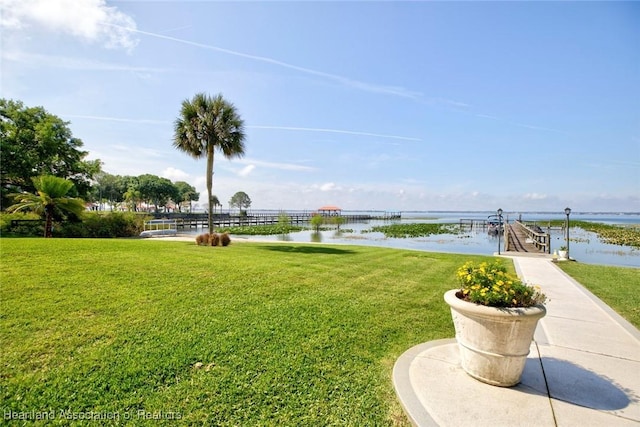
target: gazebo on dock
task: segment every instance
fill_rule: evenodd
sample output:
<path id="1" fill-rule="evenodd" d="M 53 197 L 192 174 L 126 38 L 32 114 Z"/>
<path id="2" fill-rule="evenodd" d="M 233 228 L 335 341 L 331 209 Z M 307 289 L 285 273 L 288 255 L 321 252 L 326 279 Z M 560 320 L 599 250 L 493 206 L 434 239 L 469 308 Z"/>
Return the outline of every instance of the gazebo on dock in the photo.
<path id="1" fill-rule="evenodd" d="M 335 206 L 327 205 L 329 206 L 324 206 L 318 209 L 317 212 L 322 216 L 340 216 L 341 214 L 342 209 L 336 206 Z"/>

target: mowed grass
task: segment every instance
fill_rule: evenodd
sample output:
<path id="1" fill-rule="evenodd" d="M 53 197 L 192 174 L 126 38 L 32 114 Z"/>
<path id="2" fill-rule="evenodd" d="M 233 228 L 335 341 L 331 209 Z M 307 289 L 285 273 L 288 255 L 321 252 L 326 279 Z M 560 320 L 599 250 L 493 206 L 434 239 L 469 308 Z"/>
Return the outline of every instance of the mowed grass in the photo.
<path id="1" fill-rule="evenodd" d="M 55 412 L 53 423 L 69 425 L 63 416 L 112 416 L 116 419 L 97 421 L 101 425 L 151 425 L 179 423 L 183 425 L 259 426 L 301 426 L 320 425 L 359 426 L 408 425 L 392 386 L 392 367 L 399 355 L 420 342 L 455 336 L 448 308 L 443 301 L 444 291 L 456 287 L 455 271 L 464 261 L 487 259 L 483 257 L 367 247 L 277 243 L 235 243 L 228 247 L 197 247 L 191 242 L 143 241 L 137 240 L 9 239 L 0 239 L 2 262 L 0 294 L 0 393 L 3 413 Z M 574 278 L 583 271 L 610 294 L 621 293 L 611 306 L 628 318 L 637 312 L 638 269 L 619 269 L 630 276 L 611 282 L 611 271 L 597 276 L 584 269 L 592 266 L 575 264 Z M 73 425 L 96 425 L 96 421 L 73 421 Z M 27 424 L 52 425 L 51 420 Z M 588 286 L 599 296 L 601 290 Z"/>
<path id="2" fill-rule="evenodd" d="M 564 272 L 570 275 L 637 328 L 640 328 L 640 268 L 625 268 L 617 267 L 564 262 L 558 264 Z"/>
<path id="3" fill-rule="evenodd" d="M 395 396 L 391 378 L 394 361 L 407 349 L 425 341 L 455 336 L 448 308 L 443 301 L 443 292 L 456 286 L 455 269 L 466 260 L 480 257 L 364 247 L 293 244 L 237 243 L 227 247 L 198 247 L 189 242 L 122 240 L 2 239 L 1 315 L 0 324 L 2 411 L 56 411 L 56 423 L 68 423 L 58 412 L 77 413 L 118 414 L 120 423 L 157 424 L 139 415 L 139 411 L 160 417 L 178 414 L 183 424 L 208 425 L 407 425 L 406 420 Z M 118 424 L 117 419 L 100 422 Z"/>

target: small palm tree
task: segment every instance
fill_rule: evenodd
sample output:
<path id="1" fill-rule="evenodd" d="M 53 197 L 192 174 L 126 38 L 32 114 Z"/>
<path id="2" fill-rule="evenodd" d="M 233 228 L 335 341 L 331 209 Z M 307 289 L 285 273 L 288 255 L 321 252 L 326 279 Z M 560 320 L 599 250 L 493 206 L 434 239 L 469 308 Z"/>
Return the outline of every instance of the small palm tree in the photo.
<path id="1" fill-rule="evenodd" d="M 45 226 L 44 237 L 52 237 L 52 232 L 53 216 L 56 209 L 66 213 L 71 213 L 79 215 L 85 210 L 85 205 L 83 199 L 73 198 L 68 196 L 69 191 L 73 188 L 74 184 L 70 181 L 59 177 L 47 175 L 32 178 L 37 194 L 27 193 L 21 193 L 13 195 L 17 203 L 9 207 L 8 212 L 14 212 L 25 210 L 29 210 L 45 216 Z"/>
<path id="2" fill-rule="evenodd" d="M 214 208 L 214 213 L 217 206 L 222 206 L 217 196 L 215 195 L 213 195 L 212 198 L 212 204 Z"/>
<path id="3" fill-rule="evenodd" d="M 190 100 L 183 100 L 179 118 L 175 121 L 174 130 L 174 147 L 197 159 L 206 157 L 207 161 L 206 179 L 208 195 L 208 222 L 209 230 L 213 229 L 213 196 L 212 192 L 214 153 L 216 149 L 222 152 L 227 159 L 244 156 L 244 123 L 233 104 L 228 102 L 219 94 L 213 98 L 203 93 L 198 93 Z"/>
<path id="4" fill-rule="evenodd" d="M 137 206 L 141 199 L 141 194 L 139 190 L 132 186 L 131 185 L 124 194 L 125 202 L 129 204 L 130 211 L 137 212 Z"/>

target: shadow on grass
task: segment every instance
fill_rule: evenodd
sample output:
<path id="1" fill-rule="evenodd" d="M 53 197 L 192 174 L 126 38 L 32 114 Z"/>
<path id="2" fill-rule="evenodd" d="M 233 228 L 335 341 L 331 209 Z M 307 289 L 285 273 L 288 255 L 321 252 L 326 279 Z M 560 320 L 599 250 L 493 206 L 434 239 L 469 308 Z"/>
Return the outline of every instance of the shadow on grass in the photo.
<path id="1" fill-rule="evenodd" d="M 279 244 L 277 245 L 259 246 L 260 249 L 274 251 L 290 253 L 315 254 L 323 254 L 344 255 L 352 254 L 356 253 L 352 250 L 320 246 L 291 245 Z"/>

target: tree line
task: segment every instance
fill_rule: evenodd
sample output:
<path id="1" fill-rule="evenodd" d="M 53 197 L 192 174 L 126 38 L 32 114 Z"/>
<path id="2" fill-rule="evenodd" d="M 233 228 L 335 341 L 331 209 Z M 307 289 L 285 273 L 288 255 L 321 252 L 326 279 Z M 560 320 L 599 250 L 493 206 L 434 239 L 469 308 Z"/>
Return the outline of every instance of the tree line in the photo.
<path id="1" fill-rule="evenodd" d="M 174 209 L 181 212 L 184 208 L 190 212 L 192 207 L 192 202 L 199 200 L 200 195 L 193 186 L 183 181 L 172 182 L 169 179 L 150 174 L 145 174 L 138 176 L 121 176 L 100 172 L 95 177 L 95 183 L 92 188 L 90 199 L 99 203 L 99 209 L 103 210 L 102 204 L 106 204 L 111 211 L 116 205 L 125 210 L 135 211 L 148 210 L 152 207 L 154 211 L 164 210 L 172 202 Z"/>
<path id="2" fill-rule="evenodd" d="M 1 206 L 3 210 L 15 202 L 15 195 L 23 193 L 37 194 L 38 190 L 33 181 L 43 176 L 55 176 L 69 180 L 73 185 L 69 187 L 67 196 L 95 203 L 102 209 L 104 205 L 138 212 L 143 206 L 159 211 L 171 203 L 177 211 L 191 210 L 193 202 L 199 201 L 200 195 L 193 186 L 184 181 L 171 182 L 169 179 L 150 174 L 135 176 L 112 175 L 102 170 L 102 163 L 99 159 L 87 160 L 88 151 L 82 151 L 83 141 L 73 136 L 69 124 L 41 107 L 27 107 L 20 101 L 0 99 L 0 151 L 2 155 L 0 174 Z M 242 126 L 242 121 L 232 107 L 219 94 L 215 99 L 199 93 L 192 101 L 186 100 L 183 105 L 174 140 L 174 147 L 195 157 L 211 154 L 211 165 L 207 165 L 208 179 L 213 171 L 214 123 L 199 125 L 197 132 L 189 127 L 193 124 L 192 116 L 203 109 L 214 110 L 232 129 L 227 133 L 232 142 L 218 148 L 226 157 L 242 156 L 244 134 L 232 131 Z M 248 208 L 251 202 L 245 192 L 237 192 L 229 202 L 229 207 Z M 207 203 L 211 212 L 222 205 L 217 197 L 211 193 Z M 224 142 L 225 137 L 217 138 Z M 219 123 L 215 129 L 220 130 Z"/>

